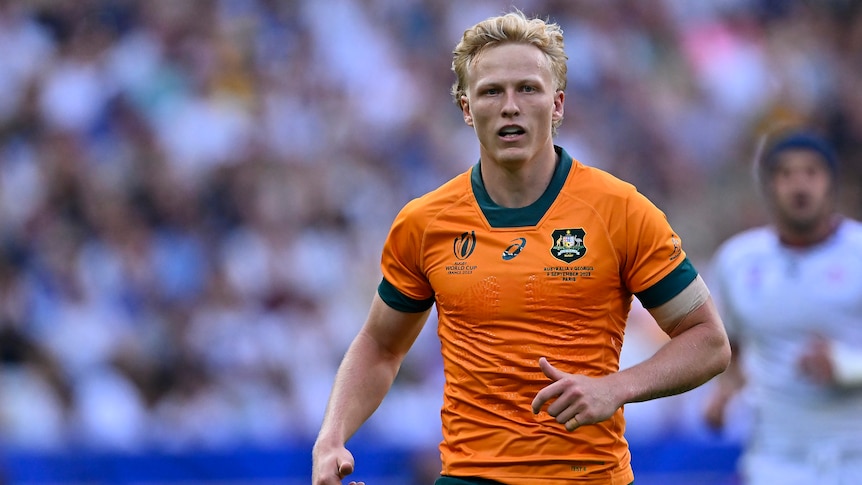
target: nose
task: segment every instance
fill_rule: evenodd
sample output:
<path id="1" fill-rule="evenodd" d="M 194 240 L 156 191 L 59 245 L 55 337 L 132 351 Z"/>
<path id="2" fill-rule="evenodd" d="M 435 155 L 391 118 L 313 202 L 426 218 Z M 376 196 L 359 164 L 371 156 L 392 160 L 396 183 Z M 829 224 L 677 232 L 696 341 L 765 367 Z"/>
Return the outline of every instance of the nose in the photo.
<path id="1" fill-rule="evenodd" d="M 513 117 L 518 116 L 520 112 L 517 101 L 517 96 L 511 92 L 506 92 L 502 108 L 502 115 L 505 117 Z"/>

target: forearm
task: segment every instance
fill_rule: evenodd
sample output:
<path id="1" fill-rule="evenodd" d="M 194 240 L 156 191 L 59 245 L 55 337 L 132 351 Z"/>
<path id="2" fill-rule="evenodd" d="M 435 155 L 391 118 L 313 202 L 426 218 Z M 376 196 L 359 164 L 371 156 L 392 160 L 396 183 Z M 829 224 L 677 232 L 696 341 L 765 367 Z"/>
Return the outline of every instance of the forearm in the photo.
<path id="1" fill-rule="evenodd" d="M 376 410 L 392 385 L 401 363 L 403 357 L 384 350 L 375 340 L 363 332 L 360 332 L 347 351 L 337 373 L 317 441 L 343 445 Z"/>
<path id="2" fill-rule="evenodd" d="M 730 358 L 730 349 L 725 333 L 718 322 L 695 325 L 674 337 L 650 358 L 639 364 L 619 372 L 615 377 L 621 390 L 623 403 L 644 401 L 682 393 L 702 385 L 726 369 Z"/>

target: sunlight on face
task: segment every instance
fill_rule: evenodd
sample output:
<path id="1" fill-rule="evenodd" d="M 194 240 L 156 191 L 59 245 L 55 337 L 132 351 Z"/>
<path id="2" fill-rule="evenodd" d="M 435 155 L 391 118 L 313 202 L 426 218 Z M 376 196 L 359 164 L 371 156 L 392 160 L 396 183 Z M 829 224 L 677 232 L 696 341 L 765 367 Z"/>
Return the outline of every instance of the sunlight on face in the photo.
<path id="1" fill-rule="evenodd" d="M 548 60 L 539 48 L 528 44 L 508 43 L 489 47 L 474 60 L 468 71 L 467 95 L 462 97 L 461 101 L 465 122 L 474 128 L 481 146 L 483 160 L 501 164 L 523 164 L 553 146 L 553 122 L 563 116 L 563 93 L 554 90 L 555 84 Z"/>

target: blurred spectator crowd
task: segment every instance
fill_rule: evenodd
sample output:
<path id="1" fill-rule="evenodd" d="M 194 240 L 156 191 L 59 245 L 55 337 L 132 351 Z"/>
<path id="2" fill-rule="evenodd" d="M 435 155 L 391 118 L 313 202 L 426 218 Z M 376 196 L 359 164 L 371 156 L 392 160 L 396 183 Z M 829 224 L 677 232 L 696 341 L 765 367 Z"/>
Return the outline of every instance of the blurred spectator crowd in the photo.
<path id="1" fill-rule="evenodd" d="M 403 204 L 477 162 L 478 146 L 449 95 L 451 52 L 465 26 L 508 10 L 511 2 L 408 0 L 0 0 L 0 445 L 36 449 L 66 449 L 79 446 L 125 450 L 264 445 L 314 438 L 338 361 L 362 322 L 380 277 L 379 251 L 391 220 Z M 566 32 L 569 69 L 566 116 L 557 141 L 576 158 L 630 180 L 665 210 L 697 263 L 704 265 L 721 238 L 758 221 L 760 203 L 748 179 L 759 134 L 777 123 L 805 121 L 828 132 L 846 165 L 844 202 L 858 216 L 862 134 L 862 10 L 856 1 L 707 0 L 531 1 L 514 2 L 524 12 L 558 21 Z M 405 444 L 437 445 L 440 374 L 433 322 L 422 335 L 368 432 Z M 655 432 L 684 432 L 693 424 L 660 407 L 648 419 Z M 634 325 L 627 346 L 630 357 L 660 341 L 659 335 Z M 679 406 L 678 398 L 657 406 Z"/>

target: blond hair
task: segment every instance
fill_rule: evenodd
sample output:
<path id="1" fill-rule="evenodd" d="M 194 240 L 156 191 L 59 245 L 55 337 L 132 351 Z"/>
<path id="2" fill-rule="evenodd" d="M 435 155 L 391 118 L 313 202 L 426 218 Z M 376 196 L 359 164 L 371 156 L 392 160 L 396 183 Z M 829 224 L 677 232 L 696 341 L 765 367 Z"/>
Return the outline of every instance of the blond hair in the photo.
<path id="1" fill-rule="evenodd" d="M 451 89 L 456 105 L 460 106 L 460 98 L 467 93 L 467 71 L 471 64 L 486 47 L 508 43 L 525 43 L 538 47 L 548 59 L 554 81 L 556 91 L 564 91 L 567 83 L 567 56 L 564 50 L 563 32 L 558 24 L 536 18 L 529 19 L 518 9 L 512 12 L 487 19 L 466 30 L 453 52 L 452 69 L 457 78 Z M 558 127 L 560 119 L 553 126 Z"/>

